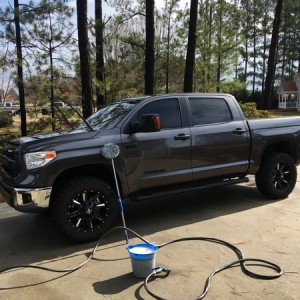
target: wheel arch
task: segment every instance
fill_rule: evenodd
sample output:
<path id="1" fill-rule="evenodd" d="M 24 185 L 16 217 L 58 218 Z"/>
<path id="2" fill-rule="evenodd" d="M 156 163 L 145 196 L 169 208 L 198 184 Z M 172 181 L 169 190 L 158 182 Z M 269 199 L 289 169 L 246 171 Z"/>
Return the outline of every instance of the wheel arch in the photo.
<path id="1" fill-rule="evenodd" d="M 262 155 L 260 163 L 260 167 L 265 157 L 266 157 L 271 153 L 276 152 L 280 152 L 285 153 L 289 155 L 293 158 L 294 162 L 297 163 L 298 159 L 296 148 L 295 144 L 291 142 L 287 141 L 280 141 L 282 142 L 278 142 L 268 145 L 265 149 Z"/>
<path id="2" fill-rule="evenodd" d="M 289 155 L 293 158 L 296 163 L 297 159 L 297 155 L 296 148 L 294 144 L 288 141 L 281 141 L 283 142 L 279 142 L 269 145 L 265 150 L 264 155 L 265 155 L 271 152 L 281 152 L 285 153 Z"/>
<path id="3" fill-rule="evenodd" d="M 59 174 L 55 180 L 53 184 L 50 202 L 50 207 L 51 205 L 52 199 L 55 195 L 56 191 L 60 189 L 66 182 L 76 177 L 91 176 L 98 178 L 110 185 L 112 189 L 116 192 L 116 188 L 113 171 L 112 167 L 108 165 L 100 164 L 95 164 L 91 165 L 77 166 L 76 167 L 68 169 Z M 117 174 L 118 185 L 121 195 L 123 190 L 121 184 L 120 179 Z"/>

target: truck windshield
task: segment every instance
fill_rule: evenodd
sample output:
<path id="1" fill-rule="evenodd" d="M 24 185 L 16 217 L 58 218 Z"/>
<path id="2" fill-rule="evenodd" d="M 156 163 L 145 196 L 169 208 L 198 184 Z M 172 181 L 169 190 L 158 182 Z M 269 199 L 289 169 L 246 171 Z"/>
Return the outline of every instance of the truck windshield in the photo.
<path id="1" fill-rule="evenodd" d="M 106 129 L 110 129 L 115 127 L 123 118 L 124 116 L 128 114 L 137 103 L 138 102 L 132 101 L 124 101 L 120 102 L 117 102 L 107 106 L 101 109 L 88 118 L 86 121 L 94 130 Z M 87 124 L 86 123 L 82 123 L 78 128 L 79 129 L 83 129 L 87 128 Z"/>

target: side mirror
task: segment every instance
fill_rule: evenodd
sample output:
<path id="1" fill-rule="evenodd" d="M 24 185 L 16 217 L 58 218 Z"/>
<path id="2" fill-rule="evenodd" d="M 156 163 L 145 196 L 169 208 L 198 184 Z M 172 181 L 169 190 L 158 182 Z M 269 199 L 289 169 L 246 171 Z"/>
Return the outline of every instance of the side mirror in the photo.
<path id="1" fill-rule="evenodd" d="M 131 133 L 140 132 L 155 132 L 160 131 L 161 127 L 160 126 L 160 116 L 157 114 L 146 114 L 142 115 L 138 122 L 139 123 L 130 123 L 130 131 Z"/>

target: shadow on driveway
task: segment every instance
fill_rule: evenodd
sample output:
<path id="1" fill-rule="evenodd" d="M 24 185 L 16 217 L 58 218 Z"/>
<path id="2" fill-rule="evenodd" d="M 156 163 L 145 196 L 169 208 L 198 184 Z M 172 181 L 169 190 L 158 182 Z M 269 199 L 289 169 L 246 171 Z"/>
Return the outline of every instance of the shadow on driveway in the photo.
<path id="1" fill-rule="evenodd" d="M 251 182 L 244 185 L 220 187 L 215 189 L 205 190 L 195 193 L 187 193 L 175 196 L 140 202 L 129 202 L 124 205 L 127 226 L 141 235 L 149 235 L 157 232 L 206 220 L 217 218 L 221 216 L 255 208 L 270 203 L 263 198 Z M 83 254 L 76 254 L 76 252 L 83 251 L 90 252 L 96 243 L 90 243 L 82 245 L 78 245 L 71 243 L 62 236 L 56 229 L 49 215 L 44 215 L 24 214 L 16 212 L 5 204 L 1 204 L 0 209 L 0 268 L 22 264 L 34 264 L 45 260 L 58 261 L 66 257 L 71 257 Z M 115 232 L 101 243 L 107 246 L 111 243 L 124 240 L 123 232 Z"/>

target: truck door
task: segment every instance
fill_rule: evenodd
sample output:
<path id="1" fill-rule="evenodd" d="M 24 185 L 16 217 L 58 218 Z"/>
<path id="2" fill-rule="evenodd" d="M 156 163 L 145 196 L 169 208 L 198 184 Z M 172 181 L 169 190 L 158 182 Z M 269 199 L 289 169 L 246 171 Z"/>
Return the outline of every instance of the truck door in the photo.
<path id="1" fill-rule="evenodd" d="M 190 130 L 187 121 L 187 116 L 184 117 L 179 98 L 164 98 L 145 103 L 133 117 L 129 121 L 136 122 L 142 114 L 156 113 L 160 115 L 161 123 L 161 131 L 157 132 L 148 132 L 129 134 L 121 134 L 122 144 L 122 150 L 128 184 L 130 194 L 139 190 L 145 190 L 166 185 L 177 184 L 192 180 L 191 155 L 191 145 Z"/>
<path id="2" fill-rule="evenodd" d="M 215 177 L 238 176 L 244 174 L 248 167 L 248 163 L 250 147 L 250 142 L 248 129 L 245 121 L 234 116 L 226 100 L 221 98 L 200 97 L 196 98 L 190 97 L 189 102 L 191 110 L 191 125 L 192 147 L 192 157 L 193 179 L 197 180 Z"/>

